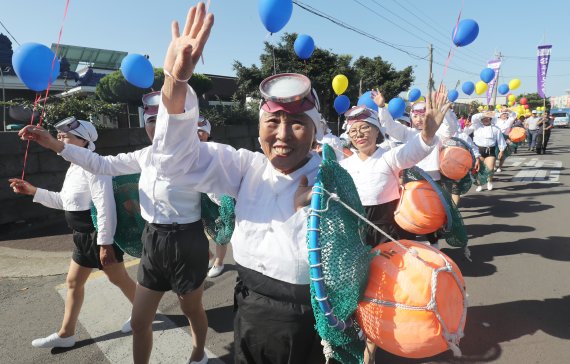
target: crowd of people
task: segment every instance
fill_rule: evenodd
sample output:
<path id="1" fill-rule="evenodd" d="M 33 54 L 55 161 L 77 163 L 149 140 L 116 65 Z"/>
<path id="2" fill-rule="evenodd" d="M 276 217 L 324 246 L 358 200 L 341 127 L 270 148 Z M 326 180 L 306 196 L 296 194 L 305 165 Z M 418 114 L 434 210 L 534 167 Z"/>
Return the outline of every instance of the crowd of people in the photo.
<path id="1" fill-rule="evenodd" d="M 165 80 L 162 91 L 145 96 L 145 125 L 151 145 L 143 149 L 114 156 L 100 156 L 94 152 L 98 133 L 90 122 L 69 118 L 57 124 L 57 140 L 40 126 L 28 126 L 19 132 L 22 139 L 32 140 L 57 153 L 71 164 L 60 192 L 46 191 L 20 179 L 9 180 L 15 192 L 34 196 L 34 201 L 53 208 L 63 209 L 73 235 L 75 246 L 67 278 L 68 291 L 63 322 L 59 332 L 31 342 L 34 347 L 72 347 L 75 343 L 75 327 L 83 299 L 85 282 L 92 269 L 100 268 L 133 304 L 132 315 L 120 330 L 133 332 L 133 361 L 148 364 L 152 348 L 152 324 L 159 303 L 165 292 L 172 291 L 177 295 L 181 309 L 190 322 L 192 345 L 189 363 L 206 363 L 208 358 L 204 349 L 208 324 L 202 301 L 205 278 L 222 274 L 227 246 L 219 246 L 214 255 L 209 249 L 200 214 L 200 195 L 205 192 L 216 202 L 216 196 L 227 195 L 235 199 L 235 226 L 231 241 L 238 277 L 235 294 L 234 338 L 236 363 L 288 363 L 325 362 L 318 354 L 320 345 L 311 304 L 306 221 L 312 186 L 322 159 L 314 149 L 316 142 L 331 143 L 341 164 L 351 175 L 369 220 L 395 238 L 418 238 L 396 224 L 393 217 L 400 198 L 402 170 L 419 165 L 435 182 L 440 181 L 440 150 L 448 138 L 460 138 L 473 156 L 473 174 L 484 164 L 491 173 L 487 183 L 487 190 L 493 190 L 492 172 L 501 172 L 506 155 L 505 151 L 513 142 L 508 139 L 511 128 L 523 125 L 527 131 L 529 148 L 540 154 L 546 150 L 552 122 L 534 112 L 532 117 L 522 120 L 506 108 L 458 119 L 443 87 L 425 100 L 411 105 L 410 116 L 393 120 L 380 90 L 373 93 L 378 111 L 360 105 L 346 112 L 346 145 L 330 135 L 321 115 L 317 94 L 305 76 L 288 74 L 274 75 L 260 84 L 262 99 L 259 111 L 259 140 L 262 153 L 232 147 L 210 141 L 211 124 L 200 116 L 195 91 L 187 85 L 213 27 L 213 14 L 206 14 L 204 3 L 190 9 L 183 32 L 174 24 L 164 64 Z M 122 262 L 122 252 L 113 242 L 116 223 L 111 176 L 140 173 L 139 190 L 140 212 L 146 223 L 141 239 L 142 253 L 136 284 L 129 277 Z M 387 241 L 375 230 L 369 228 L 365 240 L 372 247 Z M 373 363 L 375 345 L 369 341 L 364 356 L 365 363 Z M 438 249 L 439 231 L 424 236 L 434 248 Z M 97 208 L 97 230 L 91 221 L 89 209 L 92 200 Z M 459 205 L 459 194 L 453 201 Z"/>

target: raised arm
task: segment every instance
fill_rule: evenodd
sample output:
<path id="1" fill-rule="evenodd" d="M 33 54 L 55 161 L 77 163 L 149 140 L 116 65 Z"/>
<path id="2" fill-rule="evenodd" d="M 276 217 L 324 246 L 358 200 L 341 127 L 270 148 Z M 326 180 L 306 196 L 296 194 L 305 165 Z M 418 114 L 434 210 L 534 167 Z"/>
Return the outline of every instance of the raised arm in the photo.
<path id="1" fill-rule="evenodd" d="M 430 154 L 434 148 L 438 145 L 436 136 L 432 145 L 427 145 L 423 140 L 419 134 L 416 134 L 411 140 L 404 144 L 390 150 L 383 155 L 385 161 L 394 172 L 396 174 L 402 170 L 414 166 Z"/>
<path id="2" fill-rule="evenodd" d="M 448 110 L 445 115 L 444 120 L 441 126 L 438 130 L 436 134 L 438 136 L 442 139 L 445 139 L 453 137 L 459 129 L 459 122 L 456 115 L 453 110 Z"/>
<path id="3" fill-rule="evenodd" d="M 102 156 L 87 149 L 66 143 L 65 146 L 59 154 L 66 160 L 72 163 L 80 166 L 86 170 L 94 174 L 113 176 L 140 173 L 142 161 L 150 151 L 149 147 L 129 153 L 122 153 L 115 156 Z"/>

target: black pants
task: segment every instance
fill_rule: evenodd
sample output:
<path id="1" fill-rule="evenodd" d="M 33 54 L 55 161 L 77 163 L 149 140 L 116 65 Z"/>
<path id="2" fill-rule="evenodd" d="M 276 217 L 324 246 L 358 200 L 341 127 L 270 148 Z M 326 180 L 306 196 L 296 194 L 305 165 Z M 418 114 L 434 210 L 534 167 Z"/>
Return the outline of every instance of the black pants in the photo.
<path id="1" fill-rule="evenodd" d="M 364 206 L 367 219 L 369 220 L 382 230 L 391 236 L 395 239 L 415 239 L 415 235 L 405 231 L 395 222 L 394 213 L 398 207 L 399 199 L 387 203 L 371 206 Z M 390 241 L 390 239 L 370 226 L 367 226 L 366 235 L 366 243 L 375 248 L 378 244 Z"/>
<path id="2" fill-rule="evenodd" d="M 325 362 L 318 334 L 315 329 L 315 320 L 310 301 L 310 290 L 308 285 L 295 285 L 270 278 L 250 269 L 237 265 L 238 279 L 234 295 L 234 339 L 235 351 L 234 364 L 309 364 Z"/>

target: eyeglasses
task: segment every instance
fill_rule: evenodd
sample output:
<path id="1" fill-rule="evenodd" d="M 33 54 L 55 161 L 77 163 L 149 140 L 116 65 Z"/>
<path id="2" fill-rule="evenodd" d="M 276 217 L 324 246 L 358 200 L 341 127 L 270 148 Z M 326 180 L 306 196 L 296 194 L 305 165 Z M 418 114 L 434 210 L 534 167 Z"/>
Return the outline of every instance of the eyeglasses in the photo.
<path id="1" fill-rule="evenodd" d="M 79 121 L 74 117 L 70 117 L 58 122 L 55 126 L 56 130 L 63 133 L 67 133 L 68 132 L 76 129 L 81 125 Z"/>
<path id="2" fill-rule="evenodd" d="M 352 128 L 348 131 L 348 135 L 352 138 L 353 138 L 360 134 L 365 135 L 369 134 L 372 128 L 370 125 L 364 125 L 358 128 Z"/>

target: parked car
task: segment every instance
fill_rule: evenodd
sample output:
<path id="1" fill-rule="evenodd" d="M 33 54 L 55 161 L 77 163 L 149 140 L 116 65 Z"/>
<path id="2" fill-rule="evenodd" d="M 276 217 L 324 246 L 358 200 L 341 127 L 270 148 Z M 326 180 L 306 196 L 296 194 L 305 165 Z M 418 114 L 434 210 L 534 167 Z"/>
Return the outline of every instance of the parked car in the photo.
<path id="1" fill-rule="evenodd" d="M 555 109 L 551 110 L 551 116 L 555 118 L 553 123 L 554 127 L 561 127 L 568 128 L 570 125 L 570 110 Z"/>

